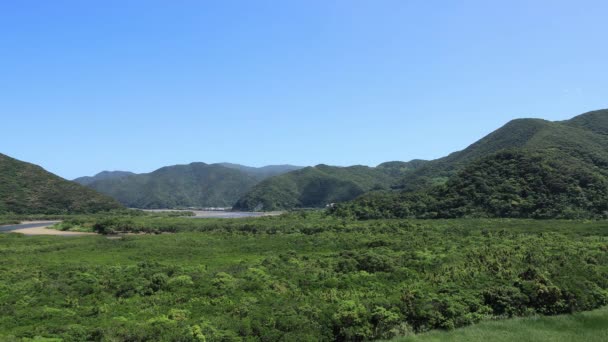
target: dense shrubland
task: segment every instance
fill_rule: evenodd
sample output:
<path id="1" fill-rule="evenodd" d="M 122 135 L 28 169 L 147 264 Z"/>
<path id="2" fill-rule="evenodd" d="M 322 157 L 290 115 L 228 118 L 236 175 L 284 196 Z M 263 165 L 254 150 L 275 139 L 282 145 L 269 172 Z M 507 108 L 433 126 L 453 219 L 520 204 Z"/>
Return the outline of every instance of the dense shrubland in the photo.
<path id="1" fill-rule="evenodd" d="M 96 340 L 142 341 L 147 340 L 185 341 L 294 340 L 332 340 L 345 341 L 387 338 L 435 329 L 454 329 L 488 319 L 540 314 L 553 315 L 597 308 L 608 303 L 608 228 L 603 221 L 463 220 L 383 220 L 353 221 L 303 212 L 279 217 L 230 220 L 134 216 L 113 218 L 111 223 L 100 217 L 79 217 L 79 225 L 98 224 L 106 229 L 140 231 L 157 222 L 149 231 L 176 231 L 181 233 L 154 235 L 131 235 L 112 240 L 104 237 L 62 238 L 24 237 L 14 234 L 0 235 L 0 252 L 3 262 L 0 272 L 0 335 L 5 339 L 41 336 L 62 338 L 67 341 Z"/>

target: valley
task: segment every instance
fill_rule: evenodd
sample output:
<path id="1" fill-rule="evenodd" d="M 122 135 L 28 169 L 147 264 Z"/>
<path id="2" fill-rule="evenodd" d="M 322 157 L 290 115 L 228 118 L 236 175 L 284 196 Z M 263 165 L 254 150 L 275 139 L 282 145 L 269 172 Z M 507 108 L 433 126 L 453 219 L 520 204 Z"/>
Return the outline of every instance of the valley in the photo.
<path id="1" fill-rule="evenodd" d="M 608 110 L 585 113 L 565 122 L 526 119 L 513 121 L 464 149 L 437 160 L 383 163 L 377 166 L 335 166 L 250 168 L 241 165 L 193 163 L 162 168 L 147 174 L 111 171 L 70 182 L 28 163 L 1 155 L 0 246 L 4 266 L 0 270 L 0 341 L 238 341 L 313 340 L 317 341 L 418 340 L 524 340 L 528 337 L 601 340 L 608 296 L 608 137 Z M 560 332 L 559 323 L 584 331 Z M 521 334 L 500 333 L 501 329 L 518 329 Z M 222 210 L 193 210 L 211 206 Z"/>

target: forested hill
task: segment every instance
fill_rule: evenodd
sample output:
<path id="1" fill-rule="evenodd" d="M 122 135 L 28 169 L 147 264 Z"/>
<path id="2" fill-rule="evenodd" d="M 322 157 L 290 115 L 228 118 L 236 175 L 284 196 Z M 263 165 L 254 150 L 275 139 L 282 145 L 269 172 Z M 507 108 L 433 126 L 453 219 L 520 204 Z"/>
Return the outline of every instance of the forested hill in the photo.
<path id="1" fill-rule="evenodd" d="M 33 213 L 52 214 L 75 213 L 88 213 L 121 208 L 120 204 L 114 200 L 76 183 L 64 179 L 46 171 L 39 166 L 25 162 L 0 154 L 0 213 L 35 214 Z"/>
<path id="2" fill-rule="evenodd" d="M 88 184 L 89 187 L 114 198 L 128 207 L 145 208 L 216 207 L 230 207 L 242 195 L 259 181 L 257 178 L 237 169 L 225 167 L 219 164 L 209 164 L 198 162 L 185 165 L 177 165 L 164 167 L 150 173 L 139 174 L 123 177 L 104 179 Z"/>
<path id="3" fill-rule="evenodd" d="M 577 157 L 590 158 L 594 154 L 596 159 L 608 145 L 608 135 L 599 132 L 608 132 L 608 110 L 601 110 L 580 115 L 568 121 L 554 122 L 538 119 L 515 119 L 461 151 L 455 152 L 443 158 L 431 161 L 422 167 L 407 175 L 400 181 L 400 187 L 405 190 L 414 190 L 423 188 L 433 184 L 443 183 L 451 176 L 473 161 L 504 149 L 523 148 L 528 150 L 557 148 L 566 153 Z M 604 155 L 604 160 L 608 160 Z"/>
<path id="4" fill-rule="evenodd" d="M 423 165 L 426 161 L 418 160 L 408 162 L 389 162 L 381 164 L 376 167 L 358 166 L 342 167 L 330 166 L 322 164 L 287 173 L 279 176 L 273 177 L 261 182 L 245 195 L 233 207 L 240 210 L 276 210 L 313 207 L 324 207 L 326 204 L 350 200 L 370 190 L 389 189 L 405 174 Z"/>
<path id="5" fill-rule="evenodd" d="M 303 168 L 302 166 L 296 166 L 287 164 L 281 165 L 270 165 L 259 167 L 253 167 L 237 164 L 224 162 L 219 164 L 221 165 L 230 168 L 239 170 L 243 172 L 260 180 L 266 179 L 267 178 Z"/>
<path id="6" fill-rule="evenodd" d="M 514 120 L 462 151 L 429 163 L 403 178 L 401 185 L 405 190 L 399 193 L 391 192 L 379 192 L 367 194 L 350 203 L 338 205 L 333 211 L 339 215 L 363 218 L 384 217 L 421 217 L 425 218 L 481 216 L 496 217 L 532 217 L 541 218 L 556 217 L 567 218 L 608 216 L 608 111 L 604 110 L 584 114 L 567 121 L 555 122 L 533 119 Z"/>
<path id="7" fill-rule="evenodd" d="M 78 183 L 82 185 L 87 185 L 97 181 L 108 179 L 114 179 L 121 178 L 133 175 L 135 175 L 135 173 L 124 171 L 103 171 L 93 176 L 86 176 L 77 178 L 73 180 L 73 181 Z"/>

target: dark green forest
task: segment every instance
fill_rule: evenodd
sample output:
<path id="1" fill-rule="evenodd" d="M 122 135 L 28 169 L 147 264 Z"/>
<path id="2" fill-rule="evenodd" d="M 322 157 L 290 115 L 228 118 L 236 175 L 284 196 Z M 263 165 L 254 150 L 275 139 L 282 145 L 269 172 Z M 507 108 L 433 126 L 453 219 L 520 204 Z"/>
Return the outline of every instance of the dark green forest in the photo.
<path id="1" fill-rule="evenodd" d="M 556 151 L 540 151 L 510 150 L 494 154 L 473 163 L 448 180 L 445 184 L 436 185 L 424 190 L 397 193 L 381 192 L 369 193 L 351 202 L 338 204 L 331 209 L 335 215 L 362 219 L 379 218 L 438 218 L 483 217 L 543 218 L 608 218 L 608 169 L 586 164 L 582 161 Z"/>
<path id="2" fill-rule="evenodd" d="M 314 167 L 309 167 L 270 178 L 258 184 L 237 201 L 233 208 L 239 210 L 262 210 L 266 211 L 291 209 L 296 208 L 319 208 L 331 203 L 351 200 L 362 194 L 372 190 L 388 189 L 407 173 L 423 165 L 426 161 L 418 160 L 408 162 L 389 162 L 381 164 L 374 168 L 365 166 L 359 166 L 341 167 L 325 165 L 318 165 Z"/>
<path id="3" fill-rule="evenodd" d="M 274 341 L 278 340 L 337 341 L 359 341 L 404 336 L 436 329 L 454 329 L 490 319 L 535 315 L 555 315 L 593 309 L 608 304 L 608 227 L 604 221 L 476 219 L 444 220 L 378 220 L 356 221 L 340 219 L 317 212 L 301 212 L 277 217 L 230 220 L 150 217 L 146 215 L 81 216 L 66 220 L 61 229 L 94 230 L 102 233 L 145 231 L 164 234 L 91 236 L 73 238 L 27 237 L 17 234 L 0 234 L 0 251 L 3 261 L 0 271 L 0 337 L 9 341 L 40 336 L 68 341 Z"/>

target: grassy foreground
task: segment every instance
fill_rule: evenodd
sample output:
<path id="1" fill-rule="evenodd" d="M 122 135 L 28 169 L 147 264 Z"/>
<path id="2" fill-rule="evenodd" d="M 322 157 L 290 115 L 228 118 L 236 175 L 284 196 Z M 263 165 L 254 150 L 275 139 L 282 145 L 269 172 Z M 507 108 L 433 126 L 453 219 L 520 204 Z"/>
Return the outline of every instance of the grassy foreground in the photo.
<path id="1" fill-rule="evenodd" d="M 531 341 L 529 342 L 548 341 L 556 342 L 563 341 L 575 341 L 598 342 L 608 341 L 608 308 L 603 308 L 594 311 L 549 317 L 536 316 L 525 318 L 516 318 L 507 320 L 484 322 L 471 326 L 447 332 L 443 331 L 436 331 L 404 338 L 397 338 L 392 342 L 417 342 L 450 341 L 484 342 L 488 341 L 499 342 L 508 342 L 513 341 L 522 342 Z"/>

